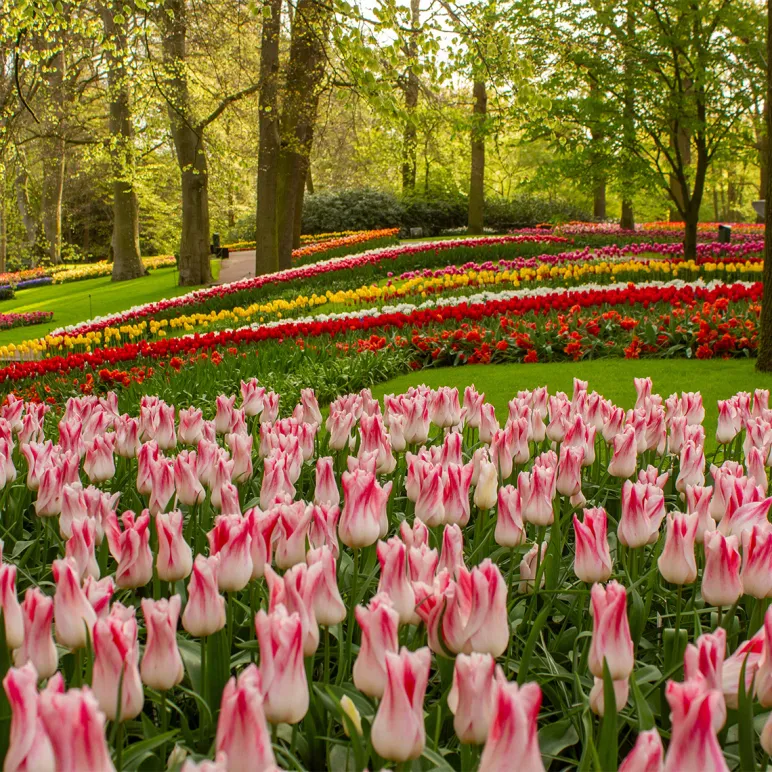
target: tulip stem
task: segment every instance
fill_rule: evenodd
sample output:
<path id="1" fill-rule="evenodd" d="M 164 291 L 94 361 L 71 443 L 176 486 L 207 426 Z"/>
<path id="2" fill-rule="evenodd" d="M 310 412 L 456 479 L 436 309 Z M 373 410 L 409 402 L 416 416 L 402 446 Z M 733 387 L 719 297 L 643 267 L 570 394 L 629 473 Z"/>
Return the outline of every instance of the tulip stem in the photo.
<path id="1" fill-rule="evenodd" d="M 330 682 L 330 635 L 329 626 L 325 626 L 324 631 L 324 682 L 329 685 Z"/>
<path id="2" fill-rule="evenodd" d="M 207 661 L 207 646 L 208 636 L 202 636 L 200 646 L 201 680 L 201 695 L 205 703 L 208 705 L 207 692 L 207 675 L 206 671 Z M 206 729 L 206 716 L 202 710 L 200 727 L 202 744 L 204 742 Z"/>
<path id="3" fill-rule="evenodd" d="M 355 610 L 357 599 L 357 586 L 358 582 L 360 551 L 354 548 L 353 565 L 352 586 L 350 602 L 348 613 L 348 625 L 346 639 L 346 662 L 351 665 L 351 660 L 355 614 Z"/>
<path id="4" fill-rule="evenodd" d="M 679 636 L 681 618 L 682 600 L 683 586 L 679 584 L 677 587 L 676 608 L 675 626 L 676 632 L 676 636 Z"/>
<path id="5" fill-rule="evenodd" d="M 162 734 L 166 733 L 168 728 L 167 701 L 167 693 L 165 689 L 160 691 L 161 700 L 160 704 L 161 730 Z M 160 758 L 163 766 L 166 767 L 166 743 L 164 742 L 160 748 Z"/>

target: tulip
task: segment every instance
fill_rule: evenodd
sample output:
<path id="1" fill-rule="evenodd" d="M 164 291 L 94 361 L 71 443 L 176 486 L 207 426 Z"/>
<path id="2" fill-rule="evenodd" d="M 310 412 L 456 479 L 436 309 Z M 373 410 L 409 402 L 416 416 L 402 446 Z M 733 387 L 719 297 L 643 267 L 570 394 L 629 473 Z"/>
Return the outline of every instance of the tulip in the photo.
<path id="1" fill-rule="evenodd" d="M 151 478 L 150 482 L 151 488 L 148 506 L 150 513 L 154 515 L 164 512 L 175 491 L 174 464 L 170 459 L 160 458 L 151 466 Z"/>
<path id="2" fill-rule="evenodd" d="M 112 512 L 104 524 L 111 556 L 118 562 L 115 581 L 120 588 L 133 588 L 143 586 L 152 579 L 152 555 L 149 545 L 149 513 L 146 509 L 141 516 L 135 519 L 135 514 L 127 509 L 121 517 L 122 531 L 116 514 Z"/>
<path id="3" fill-rule="evenodd" d="M 137 480 L 136 487 L 138 492 L 142 495 L 149 495 L 152 489 L 152 474 L 154 466 L 158 463 L 161 457 L 160 450 L 156 442 L 152 440 L 143 444 L 140 448 L 137 454 Z"/>
<path id="4" fill-rule="evenodd" d="M 110 602 L 115 590 L 115 586 L 111 577 L 106 577 L 100 580 L 97 580 L 89 576 L 84 580 L 82 590 L 95 613 L 97 618 L 103 618 L 107 616 L 110 609 Z"/>
<path id="5" fill-rule="evenodd" d="M 58 661 L 58 654 L 52 637 L 51 630 L 54 612 L 54 600 L 45 595 L 37 587 L 29 587 L 26 591 L 24 600 L 21 606 L 23 621 L 23 643 L 14 653 L 14 664 L 18 668 L 29 662 L 33 664 L 40 680 L 49 678 L 57 671 Z"/>
<path id="6" fill-rule="evenodd" d="M 737 536 L 726 537 L 719 532 L 712 532 L 705 535 L 704 547 L 705 551 L 705 566 L 702 579 L 702 596 L 709 605 L 720 606 L 730 606 L 744 593 L 740 573 L 741 558 L 738 548 L 739 540 Z"/>
<path id="7" fill-rule="evenodd" d="M 101 710 L 93 692 L 87 686 L 80 689 L 70 689 L 65 693 L 61 681 L 60 688 L 47 688 L 39 694 L 39 715 L 53 749 L 57 772 L 114 772 L 105 735 L 105 715 Z"/>
<path id="8" fill-rule="evenodd" d="M 602 718 L 605 714 L 605 704 L 604 683 L 603 679 L 595 678 L 593 686 L 590 693 L 589 700 L 591 711 Z M 617 680 L 612 682 L 615 698 L 615 703 L 616 711 L 619 712 L 624 708 L 628 701 L 629 695 L 629 683 L 628 679 Z"/>
<path id="9" fill-rule="evenodd" d="M 139 452 L 142 445 L 139 436 L 139 423 L 136 419 L 126 415 L 122 415 L 115 419 L 114 427 L 115 431 L 115 452 L 119 457 L 128 458 L 135 458 Z"/>
<path id="10" fill-rule="evenodd" d="M 690 584 L 697 578 L 697 571 L 694 550 L 694 546 L 698 521 L 697 516 L 680 513 L 672 513 L 667 515 L 667 526 L 665 546 L 658 560 L 658 566 L 661 574 L 665 580 L 677 585 Z M 706 533 L 706 545 L 710 535 Z"/>
<path id="11" fill-rule="evenodd" d="M 168 513 L 160 513 L 156 516 L 155 521 L 158 539 L 158 553 L 156 561 L 156 567 L 159 579 L 169 582 L 176 582 L 187 577 L 190 573 L 193 565 L 192 549 L 185 540 L 183 532 L 184 521 L 182 513 L 178 510 L 174 510 Z"/>
<path id="12" fill-rule="evenodd" d="M 607 536 L 607 515 L 603 507 L 593 509 L 585 509 L 582 523 L 574 513 L 573 520 L 576 548 L 574 564 L 574 572 L 579 580 L 587 583 L 604 582 L 610 578 L 613 568 Z"/>
<path id="13" fill-rule="evenodd" d="M 402 762 L 419 757 L 423 751 L 425 739 L 423 704 L 431 663 L 431 652 L 425 647 L 412 653 L 404 646 L 399 653 L 387 652 L 385 656 L 386 676 L 386 687 L 372 726 L 371 741 L 374 749 L 382 758 Z"/>
<path id="14" fill-rule="evenodd" d="M 419 518 L 415 518 L 411 527 L 404 519 L 400 524 L 400 537 L 407 547 L 418 546 L 422 544 L 428 544 L 429 538 L 429 531 L 425 524 Z"/>
<path id="15" fill-rule="evenodd" d="M 460 526 L 447 524 L 444 528 L 440 560 L 436 568 L 436 572 L 447 571 L 451 577 L 456 578 L 458 569 L 464 566 L 463 547 L 463 535 Z"/>
<path id="16" fill-rule="evenodd" d="M 218 592 L 219 557 L 215 555 L 207 558 L 200 554 L 196 556 L 188 586 L 188 600 L 182 616 L 182 624 L 186 631 L 194 637 L 202 637 L 210 635 L 223 628 L 226 622 L 225 600 Z"/>
<path id="17" fill-rule="evenodd" d="M 319 635 L 318 624 L 315 613 L 315 600 L 323 575 L 324 567 L 320 561 L 313 565 L 299 564 L 286 571 L 281 577 L 266 565 L 265 576 L 269 592 L 269 611 L 273 612 L 278 606 L 282 606 L 291 614 L 297 613 L 301 621 L 303 636 L 303 652 L 305 656 L 313 656 L 319 644 Z"/>
<path id="18" fill-rule="evenodd" d="M 237 679 L 233 676 L 227 683 L 223 691 L 216 735 L 216 749 L 219 757 L 222 753 L 227 760 L 227 772 L 266 772 L 277 769 L 265 716 L 261 675 L 256 665 L 251 664 L 241 672 Z"/>
<path id="19" fill-rule="evenodd" d="M 333 465 L 333 458 L 329 457 L 320 457 L 317 461 L 315 471 L 315 483 L 314 502 L 317 504 L 328 504 L 336 506 L 340 504 L 340 496 L 335 479 Z"/>
<path id="20" fill-rule="evenodd" d="M 296 724 L 305 716 L 309 705 L 309 693 L 303 658 L 303 633 L 301 619 L 297 613 L 289 614 L 283 605 L 279 605 L 267 615 L 261 608 L 256 615 L 255 623 L 261 656 L 259 668 L 262 682 L 265 716 L 273 724 L 283 723 Z"/>
<path id="21" fill-rule="evenodd" d="M 705 480 L 704 471 L 705 465 L 704 446 L 695 442 L 685 442 L 684 446 L 681 451 L 679 475 L 676 480 L 676 488 L 679 492 L 683 493 L 688 485 L 704 485 Z"/>
<path id="22" fill-rule="evenodd" d="M 62 488 L 65 481 L 63 469 L 58 465 L 51 463 L 42 470 L 39 477 L 37 495 L 35 503 L 35 513 L 41 517 L 47 517 L 59 515 L 62 509 Z"/>
<path id="23" fill-rule="evenodd" d="M 98 483 L 111 479 L 115 474 L 114 451 L 115 437 L 111 434 L 96 436 L 86 447 L 84 466 L 84 471 L 92 483 Z"/>
<path id="24" fill-rule="evenodd" d="M 741 537 L 744 531 L 750 530 L 757 525 L 767 526 L 769 509 L 772 502 L 772 496 L 759 501 L 750 501 L 739 506 L 732 510 L 727 509 L 727 513 L 721 520 L 718 527 L 719 531 L 726 536 L 733 535 Z"/>
<path id="25" fill-rule="evenodd" d="M 203 437 L 203 426 L 204 422 L 202 412 L 199 408 L 191 407 L 186 409 L 180 409 L 178 416 L 179 421 L 178 434 L 179 441 L 184 444 L 195 446 Z"/>
<path id="26" fill-rule="evenodd" d="M 660 525 L 665 516 L 665 502 L 663 492 L 656 486 L 632 482 L 628 480 L 622 484 L 621 499 L 621 516 L 617 531 L 618 539 L 625 547 L 638 548 L 657 540 Z"/>
<path id="27" fill-rule="evenodd" d="M 17 475 L 13 459 L 13 443 L 9 440 L 4 438 L 0 438 L 0 489 L 5 488 L 5 486 L 14 482 Z"/>
<path id="28" fill-rule="evenodd" d="M 232 474 L 234 467 L 234 461 L 228 458 L 226 451 L 221 451 L 215 460 L 213 467 L 213 475 L 211 483 L 211 491 L 210 498 L 213 508 L 223 511 L 223 492 L 226 487 L 231 484 Z"/>
<path id="29" fill-rule="evenodd" d="M 772 707 L 772 607 L 765 614 L 763 627 L 759 634 L 762 643 L 760 656 L 758 660 L 758 671 L 756 675 L 755 692 L 757 698 L 763 707 L 767 708 Z"/>
<path id="30" fill-rule="evenodd" d="M 82 439 L 82 423 L 79 421 L 71 421 L 63 420 L 58 423 L 59 435 L 59 446 L 64 450 L 75 452 L 82 458 L 85 453 L 85 445 Z"/>
<path id="31" fill-rule="evenodd" d="M 639 732 L 635 745 L 619 767 L 619 772 L 662 772 L 663 767 L 664 751 L 662 741 L 656 728 Z"/>
<path id="32" fill-rule="evenodd" d="M 217 434 L 226 434 L 231 430 L 233 419 L 234 405 L 236 397 L 235 395 L 228 397 L 224 395 L 218 395 L 216 401 L 215 430 Z"/>
<path id="33" fill-rule="evenodd" d="M 385 691 L 387 679 L 385 657 L 388 652 L 396 653 L 398 649 L 398 637 L 399 615 L 388 595 L 379 592 L 370 602 L 367 607 L 357 606 L 355 610 L 356 620 L 362 632 L 360 648 L 353 667 L 353 681 L 357 689 L 371 697 L 381 698 Z"/>
<path id="34" fill-rule="evenodd" d="M 696 645 L 688 644 L 684 656 L 684 680 L 704 679 L 707 688 L 715 690 L 722 694 L 724 684 L 723 669 L 726 645 L 726 633 L 724 629 L 719 627 L 715 633 L 702 634 L 697 640 Z M 723 698 L 714 715 L 716 732 L 722 728 L 726 719 L 726 712 Z"/>
<path id="35" fill-rule="evenodd" d="M 304 563 L 306 556 L 306 542 L 313 513 L 313 508 L 300 501 L 278 505 L 277 508 L 279 513 L 276 542 L 276 563 L 279 568 L 286 569 L 300 563 Z"/>
<path id="36" fill-rule="evenodd" d="M 313 609 L 319 624 L 327 627 L 341 623 L 346 617 L 346 609 L 339 592 L 337 581 L 337 569 L 334 555 L 329 547 L 325 546 L 315 549 L 310 549 L 307 554 L 307 562 L 309 566 L 319 564 L 322 568 L 320 581 L 313 600 Z"/>
<path id="37" fill-rule="evenodd" d="M 16 589 L 16 576 L 17 570 L 15 565 L 0 564 L 0 608 L 2 612 L 5 629 L 6 644 L 9 649 L 16 649 L 23 645 L 25 628 L 22 610 L 18 600 Z"/>
<path id="38" fill-rule="evenodd" d="M 538 569 L 544 562 L 548 544 L 547 542 L 542 542 L 539 553 L 539 548 L 535 543 L 522 558 L 519 569 L 520 582 L 518 588 L 519 593 L 525 593 L 532 592 L 535 586 L 536 577 L 537 571 L 541 570 L 540 588 L 544 586 L 546 579 L 545 580 L 544 569 Z"/>
<path id="39" fill-rule="evenodd" d="M 381 487 L 373 474 L 359 470 L 354 472 L 344 472 L 342 479 L 344 494 L 344 505 L 339 524 L 339 537 L 342 542 L 354 550 L 371 545 L 386 533 L 388 527 L 386 509 L 387 502 L 392 489 L 391 481 Z"/>
<path id="40" fill-rule="evenodd" d="M 496 523 L 494 535 L 494 540 L 499 546 L 512 548 L 525 543 L 526 538 L 522 514 L 522 499 L 519 491 L 509 484 L 499 489 L 498 494 L 498 506 Z"/>
<path id="41" fill-rule="evenodd" d="M 181 605 L 181 596 L 176 594 L 169 598 L 156 601 L 146 598 L 142 598 L 141 605 L 147 631 L 147 640 L 141 664 L 140 672 L 143 683 L 152 688 L 161 691 L 169 690 L 181 682 L 184 676 L 184 669 L 177 643 L 176 634 Z"/>
<path id="42" fill-rule="evenodd" d="M 436 549 L 430 549 L 427 544 L 423 544 L 419 547 L 413 547 L 409 548 L 407 553 L 408 559 L 408 575 L 412 583 L 419 582 L 430 584 L 433 580 L 439 561 L 439 555 Z"/>
<path id="43" fill-rule="evenodd" d="M 90 632 L 96 620 L 96 614 L 80 585 L 77 565 L 71 558 L 53 561 L 53 572 L 56 589 L 54 600 L 54 614 L 57 642 L 70 649 L 77 649 L 85 647 L 87 642 L 87 627 Z"/>
<path id="44" fill-rule="evenodd" d="M 595 584 L 591 591 L 591 609 L 593 621 L 593 632 L 588 661 L 589 669 L 596 678 L 603 678 L 604 664 L 605 659 L 612 680 L 617 681 L 628 678 L 634 666 L 633 645 L 628 621 L 625 588 L 615 580 L 607 584 L 605 588 L 600 584 Z"/>
<path id="45" fill-rule="evenodd" d="M 263 408 L 263 404 L 265 395 L 265 388 L 260 386 L 256 378 L 253 378 L 246 382 L 242 380 L 240 388 L 242 399 L 241 409 L 243 410 L 246 416 L 252 417 L 260 414 Z"/>
<path id="46" fill-rule="evenodd" d="M 337 532 L 337 527 L 340 511 L 337 505 L 326 504 L 318 505 L 311 506 L 311 518 L 308 529 L 308 540 L 311 547 L 316 548 L 328 546 L 337 561 L 339 553 L 339 548 Z"/>
<path id="47" fill-rule="evenodd" d="M 517 488 L 521 496 L 523 520 L 539 527 L 544 527 L 552 524 L 554 520 L 553 501 L 555 494 L 555 470 L 550 466 L 535 466 L 530 473 L 522 472 L 518 475 Z"/>
<path id="48" fill-rule="evenodd" d="M 198 460 L 196 452 L 183 450 L 175 457 L 173 468 L 174 484 L 177 494 L 177 500 L 188 507 L 203 502 L 206 496 L 204 489 L 198 477 Z"/>
<path id="49" fill-rule="evenodd" d="M 96 527 L 96 544 L 101 545 L 104 535 L 104 523 L 110 514 L 116 512 L 117 505 L 121 494 L 117 492 L 112 494 L 104 492 L 90 485 L 82 491 L 86 509 L 86 516 L 94 520 Z M 63 506 L 66 499 L 66 488 L 75 486 L 65 486 L 63 490 Z M 62 524 L 60 516 L 60 530 L 64 531 Z M 80 507 L 80 501 L 77 506 Z"/>
<path id="50" fill-rule="evenodd" d="M 716 771 L 729 769 L 725 761 L 716 735 L 715 724 L 715 715 L 722 710 L 722 697 L 720 692 L 708 688 L 703 679 L 693 679 L 682 683 L 668 681 L 665 692 L 666 697 L 671 709 L 672 733 L 665 759 L 665 772 L 681 772 L 685 770 Z"/>
<path id="51" fill-rule="evenodd" d="M 765 466 L 766 456 L 766 450 L 755 448 L 750 448 L 746 458 L 746 463 L 748 470 L 748 476 L 753 480 L 754 484 L 760 487 L 765 494 L 768 488 L 768 480 Z"/>
<path id="52" fill-rule="evenodd" d="M 461 433 L 457 431 L 452 431 L 444 436 L 441 451 L 440 464 L 444 469 L 451 465 L 456 466 L 463 465 L 463 438 Z"/>
<path id="53" fill-rule="evenodd" d="M 49 466 L 53 450 L 53 446 L 50 439 L 42 443 L 32 442 L 21 446 L 21 451 L 25 458 L 27 465 L 27 474 L 26 483 L 28 490 L 37 491 L 40 483 L 40 477 L 45 469 Z"/>
<path id="54" fill-rule="evenodd" d="M 252 508 L 243 516 L 248 523 L 250 535 L 250 544 L 252 567 L 252 579 L 263 576 L 266 565 L 270 565 L 272 561 L 273 533 L 279 519 L 279 510 L 275 509 L 264 513 L 257 508 Z"/>
<path id="55" fill-rule="evenodd" d="M 497 666 L 494 658 L 488 654 L 474 653 L 470 655 L 461 654 L 456 657 L 453 676 L 452 686 L 447 699 L 449 708 L 454 715 L 454 730 L 461 743 L 481 745 L 487 738 L 493 708 L 496 684 L 505 681 L 503 671 Z"/>
<path id="56" fill-rule="evenodd" d="M 742 531 L 742 545 L 743 561 L 741 579 L 743 590 L 746 594 L 758 599 L 772 597 L 772 529 L 767 525 L 756 525 L 749 530 Z"/>
<path id="57" fill-rule="evenodd" d="M 479 479 L 478 479 L 474 494 L 474 503 L 479 509 L 484 510 L 490 509 L 496 505 L 497 499 L 498 479 L 495 465 L 484 459 L 481 462 Z"/>
<path id="58" fill-rule="evenodd" d="M 253 441 L 253 437 L 234 433 L 226 435 L 226 441 L 231 452 L 231 456 L 234 462 L 234 466 L 232 472 L 232 481 L 235 483 L 241 483 L 250 479 L 253 473 L 252 455 Z"/>
<path id="59" fill-rule="evenodd" d="M 500 772 L 512 768 L 515 763 L 517 768 L 526 772 L 543 772 L 544 768 L 539 747 L 537 732 L 537 718 L 541 704 L 542 694 L 538 684 L 531 682 L 519 687 L 516 683 L 500 682 L 495 686 L 492 716 L 487 738 L 477 772 Z"/>
<path id="60" fill-rule="evenodd" d="M 139 650 L 137 639 L 137 624 L 132 612 L 130 617 L 124 620 L 112 615 L 105 619 L 96 620 L 93 630 L 93 648 L 94 652 L 93 673 L 93 690 L 100 707 L 108 719 L 123 721 L 135 718 L 142 710 L 144 702 L 144 695 L 138 666 Z"/>
<path id="61" fill-rule="evenodd" d="M 698 523 L 696 538 L 697 543 L 704 543 L 705 533 L 715 531 L 716 527 L 716 522 L 710 514 L 710 503 L 713 491 L 713 487 L 695 486 L 689 485 L 686 490 L 687 513 L 697 515 Z"/>
<path id="62" fill-rule="evenodd" d="M 207 535 L 211 555 L 219 556 L 219 562 L 217 575 L 219 591 L 235 592 L 243 589 L 250 581 L 253 569 L 250 548 L 251 544 L 249 522 L 239 514 L 233 515 L 220 515 L 215 518 L 215 526 Z"/>
<path id="63" fill-rule="evenodd" d="M 100 576 L 100 570 L 95 557 L 96 527 L 95 521 L 91 519 L 74 520 L 71 525 L 71 536 L 65 545 L 65 557 L 73 559 L 77 565 L 80 577 L 91 576 L 98 580 Z"/>
<path id="64" fill-rule="evenodd" d="M 39 676 L 33 665 L 27 664 L 23 667 L 9 669 L 3 681 L 3 685 L 10 705 L 11 715 L 10 736 L 3 767 L 4 772 L 55 772 L 57 765 L 52 746 L 44 726 L 39 719 L 39 699 L 37 684 Z"/>
<path id="65" fill-rule="evenodd" d="M 562 495 L 571 497 L 577 495 L 581 490 L 581 468 L 584 452 L 582 448 L 569 446 L 562 444 L 561 449 L 556 482 L 557 491 Z"/>
<path id="66" fill-rule="evenodd" d="M 329 448 L 335 451 L 339 451 L 349 446 L 352 438 L 351 432 L 357 420 L 354 414 L 341 411 L 333 411 L 331 408 L 330 413 L 325 425 L 330 435 L 328 442 Z"/>
<path id="67" fill-rule="evenodd" d="M 377 592 L 388 596 L 399 615 L 399 624 L 417 623 L 418 618 L 415 612 L 415 598 L 413 589 L 407 573 L 407 551 L 404 543 L 394 536 L 387 541 L 378 541 L 377 546 L 377 556 L 380 566 L 380 577 Z"/>
<path id="68" fill-rule="evenodd" d="M 289 476 L 288 467 L 288 456 L 280 452 L 276 452 L 264 460 L 264 474 L 261 486 L 260 499 L 260 507 L 266 510 L 276 501 L 277 497 L 287 495 L 292 499 L 295 495 L 295 488 Z"/>
<path id="69" fill-rule="evenodd" d="M 485 397 L 484 393 L 480 394 L 473 385 L 465 388 L 463 402 L 463 408 L 465 424 L 469 427 L 474 428 L 479 428 L 481 417 L 481 412 Z"/>
<path id="70" fill-rule="evenodd" d="M 637 464 L 637 449 L 635 433 L 634 429 L 629 426 L 621 433 L 616 435 L 613 439 L 613 455 L 608 467 L 608 471 L 611 476 L 622 478 L 630 478 L 635 472 Z"/>

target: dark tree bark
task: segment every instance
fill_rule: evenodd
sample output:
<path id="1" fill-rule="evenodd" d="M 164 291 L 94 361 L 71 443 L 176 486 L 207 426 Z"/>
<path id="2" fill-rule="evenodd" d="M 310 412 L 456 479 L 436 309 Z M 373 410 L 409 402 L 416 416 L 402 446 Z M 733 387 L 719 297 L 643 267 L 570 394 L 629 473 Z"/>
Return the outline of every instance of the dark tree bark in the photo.
<path id="1" fill-rule="evenodd" d="M 31 211 L 31 207 L 29 199 L 28 182 L 28 174 L 25 163 L 26 159 L 23 153 L 20 150 L 17 154 L 16 166 L 17 170 L 14 182 L 17 206 L 22 223 L 24 227 L 25 235 L 25 245 L 30 248 L 34 245 L 37 238 L 37 226 L 36 221 Z"/>
<path id="2" fill-rule="evenodd" d="M 756 145 L 758 152 L 759 174 L 759 199 L 764 199 L 767 189 L 769 169 L 769 136 L 766 128 L 768 121 L 768 103 L 765 99 L 762 115 L 762 126 L 757 126 L 756 135 Z M 763 217 L 757 216 L 756 222 L 760 223 L 765 221 Z"/>
<path id="3" fill-rule="evenodd" d="M 128 48 L 125 24 L 116 24 L 115 15 L 125 13 L 123 0 L 115 0 L 100 7 L 105 36 L 108 83 L 110 151 L 113 179 L 113 225 L 112 242 L 113 258 L 112 281 L 123 281 L 143 276 L 146 272 L 141 259 L 139 243 L 139 216 L 137 195 L 133 184 L 135 168 L 134 157 L 134 141 L 131 108 L 131 92 L 129 76 L 125 66 Z"/>
<path id="4" fill-rule="evenodd" d="M 326 63 L 325 50 L 331 16 L 331 7 L 326 3 L 315 0 L 299 0 L 295 10 L 280 129 L 281 142 L 278 185 L 279 205 L 279 268 L 284 269 L 291 267 L 292 250 L 296 240 L 297 219 L 302 208 L 303 192 L 308 171 L 317 114 L 318 100 Z"/>
<path id="5" fill-rule="evenodd" d="M 208 169 L 204 143 L 204 128 L 193 120 L 185 65 L 186 55 L 187 18 L 184 0 L 166 0 L 161 11 L 163 23 L 163 46 L 166 71 L 167 106 L 176 153 L 181 175 L 182 209 L 182 231 L 179 252 L 179 283 L 183 286 L 206 284 L 212 281 L 209 250 L 210 230 L 208 195 Z"/>
<path id="6" fill-rule="evenodd" d="M 596 181 L 593 191 L 593 215 L 595 220 L 605 220 L 606 216 L 606 180 L 605 175 L 601 175 Z"/>
<path id="7" fill-rule="evenodd" d="M 767 213 L 765 219 L 765 237 L 763 279 L 763 292 L 759 325 L 759 345 L 756 366 L 757 370 L 765 372 L 772 372 L 772 213 Z M 768 0 L 767 12 L 768 16 L 767 41 L 767 62 L 772 62 L 772 0 Z M 766 105 L 772 104 L 772 67 L 767 67 L 767 84 Z M 766 109 L 766 137 L 772 136 L 772 110 Z M 772 175 L 767 175 L 765 198 L 767 202 L 772 202 Z M 769 169 L 772 162 L 770 151 L 772 143 L 767 143 L 766 165 Z"/>
<path id="8" fill-rule="evenodd" d="M 7 252 L 7 217 L 6 194 L 6 184 L 4 166 L 0 171 L 2 171 L 2 176 L 0 176 L 0 272 L 6 272 Z"/>
<path id="9" fill-rule="evenodd" d="M 684 218 L 684 210 L 687 204 L 688 192 L 688 183 L 674 171 L 670 176 L 670 187 L 673 204 L 671 205 L 669 218 L 671 222 Z M 671 135 L 671 147 L 675 156 L 680 159 L 679 163 L 686 169 L 691 163 L 691 138 L 690 133 L 683 123 L 679 123 L 673 127 Z M 684 86 L 682 96 L 687 97 L 691 95 L 692 89 L 691 84 L 687 82 Z"/>
<path id="10" fill-rule="evenodd" d="M 265 0 L 264 8 L 268 13 L 263 15 L 260 74 L 259 131 L 256 228 L 256 256 L 255 275 L 277 272 L 279 266 L 278 237 L 278 162 L 280 147 L 278 95 L 280 21 L 282 0 Z"/>
<path id="11" fill-rule="evenodd" d="M 597 122 L 593 121 L 590 131 L 591 139 L 590 151 L 592 166 L 591 172 L 593 201 L 593 219 L 603 221 L 606 217 L 606 192 L 607 176 L 604 168 L 603 149 L 604 135 Z M 590 93 L 594 102 L 601 100 L 597 80 L 592 80 L 590 86 Z"/>
<path id="12" fill-rule="evenodd" d="M 620 228 L 632 231 L 635 227 L 632 197 L 632 189 L 635 183 L 634 164 L 635 124 L 635 92 L 634 73 L 635 61 L 633 54 L 633 45 L 635 37 L 635 18 L 632 3 L 628 0 L 625 20 L 626 54 L 624 60 L 624 73 L 625 79 L 623 99 L 623 143 L 621 168 L 624 188 L 621 207 Z"/>
<path id="13" fill-rule="evenodd" d="M 415 118 L 415 114 L 419 98 L 419 81 L 413 66 L 418 54 L 418 47 L 417 38 L 420 27 L 420 0 L 410 0 L 411 14 L 411 32 L 406 48 L 406 54 L 409 62 L 404 86 L 406 119 L 403 136 L 402 188 L 404 193 L 415 190 L 417 166 L 417 130 Z"/>
<path id="14" fill-rule="evenodd" d="M 475 80 L 473 88 L 475 99 L 473 110 L 473 123 L 471 133 L 471 168 L 468 207 L 468 233 L 474 235 L 482 234 L 484 230 L 484 186 L 485 164 L 485 124 L 487 112 L 487 96 L 485 83 L 480 80 Z"/>

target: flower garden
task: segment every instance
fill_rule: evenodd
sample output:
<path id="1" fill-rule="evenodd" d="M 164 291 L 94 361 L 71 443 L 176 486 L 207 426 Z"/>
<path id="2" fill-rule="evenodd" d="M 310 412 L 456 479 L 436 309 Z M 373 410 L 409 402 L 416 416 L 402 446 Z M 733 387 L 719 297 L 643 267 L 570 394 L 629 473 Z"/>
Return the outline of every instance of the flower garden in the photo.
<path id="1" fill-rule="evenodd" d="M 591 360 L 717 360 L 753 358 L 757 346 L 763 244 L 757 227 L 736 228 L 731 244 L 717 244 L 713 226 L 703 229 L 696 259 L 685 260 L 671 224 L 655 223 L 632 234 L 582 223 L 493 237 L 396 244 L 393 232 L 329 235 L 330 250 L 378 245 L 352 254 L 312 250 L 284 272 L 197 290 L 0 347 L 0 498 L 3 515 L 0 575 L 0 748 L 7 770 L 464 770 L 712 770 L 765 768 L 772 749 L 772 534 L 767 468 L 772 464 L 772 416 L 768 391 L 740 383 L 716 405 L 706 404 L 698 389 L 659 395 L 655 377 L 629 383 L 636 401 L 627 410 L 577 378 L 567 392 L 512 384 L 503 415 L 480 388 L 421 385 L 443 367 L 564 362 L 566 370 Z M 408 374 L 413 386 L 376 400 L 372 391 L 395 376 Z"/>

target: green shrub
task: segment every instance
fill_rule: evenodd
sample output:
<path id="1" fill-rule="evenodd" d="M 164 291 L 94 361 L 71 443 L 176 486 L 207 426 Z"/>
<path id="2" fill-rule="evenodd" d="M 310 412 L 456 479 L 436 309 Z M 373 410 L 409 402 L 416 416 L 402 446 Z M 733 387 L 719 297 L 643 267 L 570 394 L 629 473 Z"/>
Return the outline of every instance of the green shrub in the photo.
<path id="1" fill-rule="evenodd" d="M 328 191 L 306 196 L 303 209 L 302 232 L 308 234 L 381 229 L 402 226 L 403 208 L 396 196 L 391 193 L 367 188 L 336 191 Z"/>

